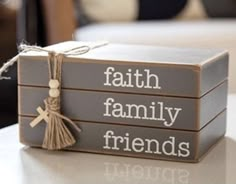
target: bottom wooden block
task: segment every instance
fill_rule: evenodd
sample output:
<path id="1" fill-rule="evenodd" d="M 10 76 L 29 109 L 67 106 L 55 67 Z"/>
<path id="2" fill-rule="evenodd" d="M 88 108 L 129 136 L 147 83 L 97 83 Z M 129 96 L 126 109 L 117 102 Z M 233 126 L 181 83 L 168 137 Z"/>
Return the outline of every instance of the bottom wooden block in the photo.
<path id="1" fill-rule="evenodd" d="M 70 150 L 106 154 L 119 155 L 144 158 L 169 160 L 191 162 L 198 162 L 207 151 L 225 134 L 226 126 L 226 110 L 225 110 L 219 114 L 203 128 L 199 131 L 191 131 L 173 130 L 157 128 L 153 128 L 108 124 L 104 123 L 82 122 L 76 122 L 83 132 L 79 133 L 75 132 L 71 126 L 70 128 L 77 140 L 77 143 L 73 146 L 66 149 Z M 19 116 L 20 128 L 20 140 L 23 144 L 36 147 L 40 147 L 43 141 L 46 122 L 43 122 L 32 128 L 29 124 L 33 119 L 35 117 L 29 117 Z"/>

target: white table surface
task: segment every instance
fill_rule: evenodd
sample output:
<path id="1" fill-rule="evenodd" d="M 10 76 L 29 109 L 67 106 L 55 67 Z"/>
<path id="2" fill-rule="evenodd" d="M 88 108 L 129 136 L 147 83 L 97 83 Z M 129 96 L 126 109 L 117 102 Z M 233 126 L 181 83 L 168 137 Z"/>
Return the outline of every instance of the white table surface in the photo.
<path id="1" fill-rule="evenodd" d="M 52 152 L 44 150 L 26 147 L 18 142 L 18 126 L 14 125 L 0 130 L 0 182 L 3 184 L 55 184 L 73 184 L 77 183 L 86 184 L 133 184 L 144 183 L 153 184 L 151 183 L 159 184 L 163 183 L 168 184 L 189 184 L 187 183 L 196 184 L 236 184 L 236 95 L 229 95 L 228 106 L 228 112 L 227 131 L 226 135 L 209 153 L 201 162 L 196 164 L 173 162 L 132 158 L 73 152 Z"/>

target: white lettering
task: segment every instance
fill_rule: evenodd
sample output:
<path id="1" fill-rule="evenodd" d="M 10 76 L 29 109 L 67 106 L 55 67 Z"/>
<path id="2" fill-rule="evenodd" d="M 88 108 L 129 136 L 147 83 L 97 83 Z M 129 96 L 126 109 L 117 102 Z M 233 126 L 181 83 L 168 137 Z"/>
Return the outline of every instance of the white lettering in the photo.
<path id="1" fill-rule="evenodd" d="M 124 136 L 120 135 L 115 135 L 115 132 L 111 130 L 107 130 L 104 136 L 103 135 L 105 142 L 104 140 L 105 145 L 102 147 L 105 149 L 120 150 L 126 152 L 146 153 L 148 154 L 161 155 L 179 157 L 186 157 L 190 156 L 190 150 L 189 142 L 182 142 L 175 139 L 177 138 L 173 136 L 169 136 L 167 140 L 160 140 L 152 138 L 151 139 L 131 136 L 131 138 L 129 133 L 125 133 Z"/>
<path id="2" fill-rule="evenodd" d="M 107 98 L 105 102 L 104 101 L 105 111 L 103 115 L 105 117 L 121 118 L 134 119 L 140 119 L 146 120 L 157 121 L 161 122 L 165 126 L 169 127 L 173 126 L 176 121 L 179 114 L 182 109 L 182 108 L 165 107 L 165 106 L 164 102 L 151 102 L 151 105 L 147 105 L 147 106 L 140 104 L 123 104 L 116 102 L 114 98 Z"/>
<path id="3" fill-rule="evenodd" d="M 136 69 L 133 71 L 129 68 L 126 72 L 122 71 L 115 71 L 117 70 L 113 67 L 107 67 L 105 73 L 104 71 L 105 77 L 105 81 L 104 86 L 124 87 L 125 88 L 138 88 L 155 89 L 160 90 L 161 88 L 160 84 L 159 83 L 159 78 L 157 74 L 151 73 L 150 69 Z"/>

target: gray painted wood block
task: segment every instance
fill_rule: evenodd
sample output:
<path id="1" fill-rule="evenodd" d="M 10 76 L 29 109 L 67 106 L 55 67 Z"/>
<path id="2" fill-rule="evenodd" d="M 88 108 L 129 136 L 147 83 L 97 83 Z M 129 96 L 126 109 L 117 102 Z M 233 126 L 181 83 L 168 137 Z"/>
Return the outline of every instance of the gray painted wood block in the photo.
<path id="1" fill-rule="evenodd" d="M 92 50 L 85 54 L 76 56 L 67 56 L 64 60 L 62 76 L 63 82 L 61 87 L 65 88 L 80 89 L 106 91 L 116 92 L 166 95 L 171 96 L 196 97 L 199 98 L 218 85 L 228 77 L 228 52 L 223 50 L 215 49 L 201 49 L 179 48 L 133 45 L 109 44 L 106 46 Z M 42 52 L 28 52 L 21 54 L 18 64 L 18 82 L 20 85 L 41 86 L 48 87 L 48 75 L 47 54 Z M 66 42 L 48 47 L 48 49 L 59 51 L 75 47 L 85 43 L 75 42 Z"/>
<path id="2" fill-rule="evenodd" d="M 64 57 L 62 69 L 62 113 L 75 121 L 83 131 L 79 134 L 68 125 L 78 142 L 73 146 L 66 149 L 70 150 L 147 158 L 192 162 L 198 162 L 202 157 L 225 133 L 226 119 L 228 76 L 228 52 L 220 49 L 198 49 L 132 45 L 110 44 L 103 47 L 92 50 L 82 55 Z M 43 140 L 46 122 L 42 122 L 32 129 L 29 124 L 38 114 L 36 110 L 38 106 L 44 107 L 43 101 L 48 95 L 48 74 L 47 53 L 30 51 L 30 52 L 20 54 L 18 65 L 18 74 L 20 141 L 26 145 L 40 147 Z M 61 51 L 87 44 L 80 42 L 65 42 L 47 47 L 47 49 Z"/>
<path id="3" fill-rule="evenodd" d="M 117 124 L 152 127 L 158 127 L 171 129 L 194 130 L 199 130 L 203 127 L 226 107 L 227 101 L 227 80 L 201 98 L 189 98 L 161 96 L 142 95 L 118 93 L 77 90 L 72 90 L 66 89 L 62 90 L 62 100 L 61 104 L 62 108 L 62 113 L 73 120 L 99 122 L 105 122 L 113 124 Z M 19 115 L 37 116 L 38 112 L 36 110 L 40 105 L 44 110 L 44 100 L 48 95 L 48 88 L 42 88 L 19 86 L 18 90 L 19 94 Z"/>
<path id="4" fill-rule="evenodd" d="M 202 129 L 199 131 L 189 131 L 173 130 L 154 128 L 150 128 L 110 124 L 89 122 L 76 122 L 82 130 L 82 133 L 75 132 L 73 128 L 69 127 L 77 139 L 77 143 L 73 146 L 66 149 L 68 150 L 81 151 L 86 152 L 107 154 L 156 159 L 190 162 L 198 162 L 213 145 L 217 143 L 220 138 L 224 135 L 226 128 L 226 110 L 221 113 Z M 34 117 L 19 116 L 20 124 L 20 141 L 24 144 L 36 147 L 41 147 L 44 135 L 46 122 L 43 122 L 33 128 L 28 124 L 33 120 Z"/>

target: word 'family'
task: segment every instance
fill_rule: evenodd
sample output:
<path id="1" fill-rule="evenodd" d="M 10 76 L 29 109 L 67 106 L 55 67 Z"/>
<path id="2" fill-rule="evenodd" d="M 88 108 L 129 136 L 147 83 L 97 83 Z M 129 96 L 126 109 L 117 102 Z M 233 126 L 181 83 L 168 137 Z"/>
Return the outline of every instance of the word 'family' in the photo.
<path id="1" fill-rule="evenodd" d="M 105 117 L 121 118 L 128 119 L 136 119 L 145 120 L 158 121 L 163 122 L 164 126 L 169 127 L 171 127 L 175 122 L 178 116 L 182 109 L 183 108 L 169 107 L 165 106 L 165 102 L 151 102 L 151 104 L 147 106 L 142 104 L 129 104 L 127 103 L 123 104 L 118 102 L 113 98 L 107 98 L 105 102 L 104 101 L 105 111 L 103 115 Z"/>

